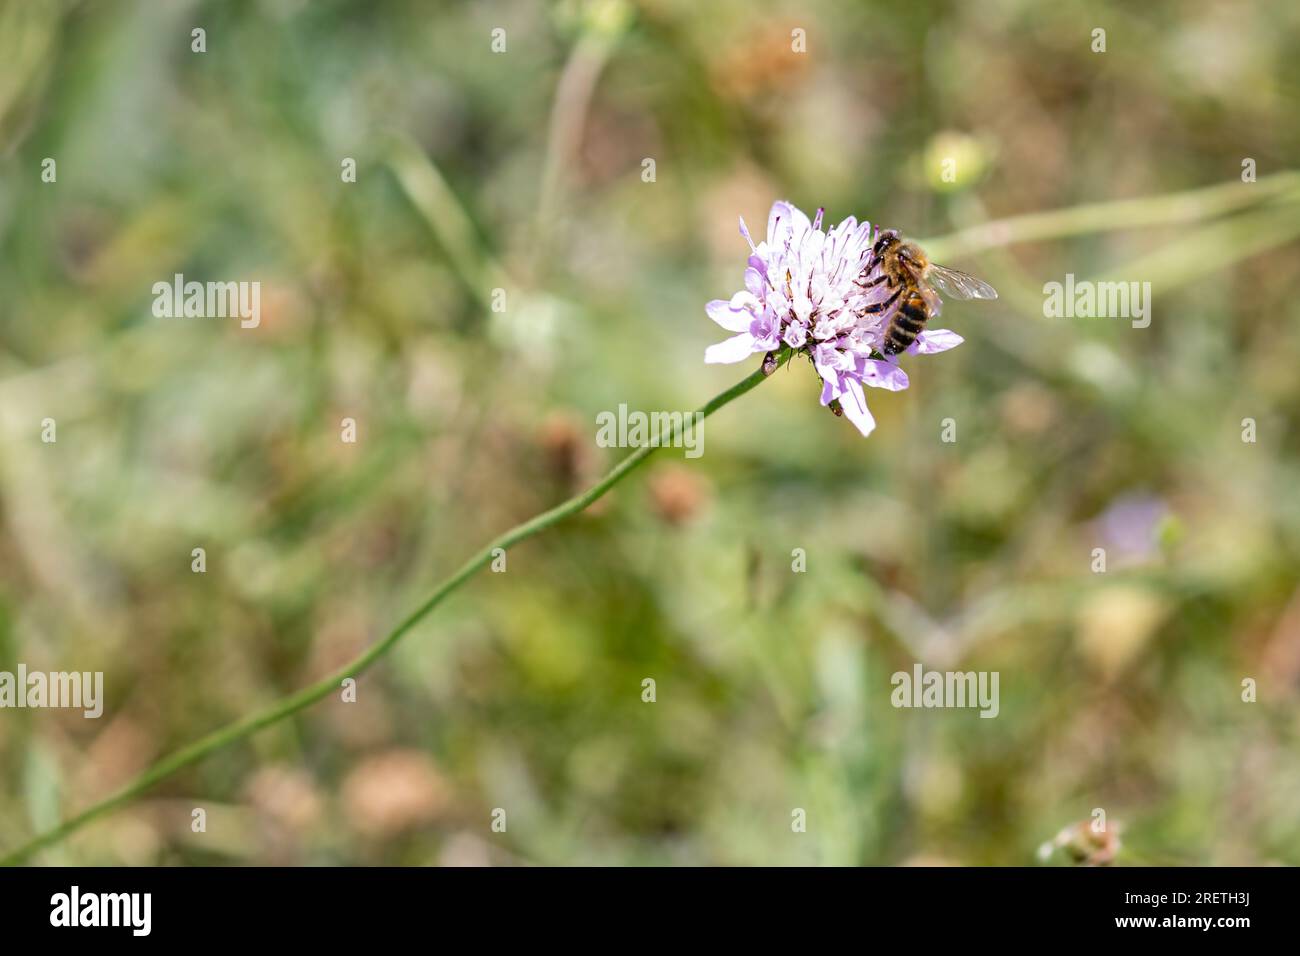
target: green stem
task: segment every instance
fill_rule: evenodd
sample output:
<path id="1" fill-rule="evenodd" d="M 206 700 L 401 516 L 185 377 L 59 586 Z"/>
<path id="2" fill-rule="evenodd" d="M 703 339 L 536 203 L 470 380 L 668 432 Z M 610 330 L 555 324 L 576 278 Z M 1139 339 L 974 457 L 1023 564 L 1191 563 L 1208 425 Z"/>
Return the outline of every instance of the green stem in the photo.
<path id="1" fill-rule="evenodd" d="M 667 440 L 658 435 L 654 441 L 637 449 L 621 461 L 591 488 L 509 530 L 487 544 L 434 590 L 430 597 L 403 620 L 387 636 L 331 674 L 256 713 L 226 725 L 162 759 L 112 795 L 40 835 L 0 859 L 0 867 L 19 864 L 38 851 L 51 846 L 95 820 L 124 805 L 172 774 L 203 759 L 209 754 L 284 719 L 337 691 L 345 678 L 356 677 L 389 652 L 410 631 L 435 609 L 444 599 L 491 561 L 497 548 L 505 550 L 586 509 L 645 461 L 659 446 L 673 444 L 686 420 L 671 428 Z M 765 377 L 762 367 L 708 402 L 696 412 L 707 417 L 762 382 Z M 789 348 L 783 349 L 778 359 L 786 358 Z"/>

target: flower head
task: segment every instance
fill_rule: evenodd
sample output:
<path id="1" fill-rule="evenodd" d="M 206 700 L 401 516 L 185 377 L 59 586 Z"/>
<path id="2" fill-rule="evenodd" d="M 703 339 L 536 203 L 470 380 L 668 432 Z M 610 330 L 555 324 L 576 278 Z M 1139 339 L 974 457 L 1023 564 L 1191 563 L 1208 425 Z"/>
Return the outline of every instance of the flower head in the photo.
<path id="1" fill-rule="evenodd" d="M 899 390 L 909 387 L 907 376 L 883 350 L 884 336 L 898 303 L 880 308 L 893 295 L 884 282 L 876 282 L 881 267 L 872 250 L 880 231 L 851 217 L 822 232 L 822 209 L 812 221 L 792 204 L 778 200 L 769 214 L 766 238 L 755 245 L 742 218 L 739 230 L 752 249 L 744 276 L 745 289 L 728 300 L 714 300 L 706 306 L 707 315 L 734 336 L 705 350 L 706 363 L 735 363 L 757 352 L 770 353 L 786 346 L 810 359 L 822 382 L 821 402 L 849 419 L 866 436 L 875 428 L 862 386 Z M 949 330 L 935 329 L 921 332 L 907 352 L 912 354 L 944 351 L 960 343 L 962 338 Z"/>

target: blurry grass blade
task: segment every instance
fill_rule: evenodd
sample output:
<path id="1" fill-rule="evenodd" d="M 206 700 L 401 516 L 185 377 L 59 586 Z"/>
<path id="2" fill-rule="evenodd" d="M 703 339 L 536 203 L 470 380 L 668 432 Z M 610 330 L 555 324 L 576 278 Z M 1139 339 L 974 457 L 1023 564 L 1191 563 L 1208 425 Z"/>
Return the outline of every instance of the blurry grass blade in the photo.
<path id="1" fill-rule="evenodd" d="M 1200 221 L 1270 200 L 1289 202 L 1300 200 L 1300 172 L 1288 171 L 1263 178 L 1254 183 L 1230 182 L 1169 195 L 1101 202 L 1006 218 L 979 225 L 921 243 L 935 260 L 956 259 L 973 252 L 1012 244 L 1071 236 Z"/>
<path id="2" fill-rule="evenodd" d="M 21 137 L 14 130 L 26 121 L 25 114 L 38 95 L 44 76 L 55 59 L 53 54 L 62 5 L 54 2 L 33 3 L 28 0 L 9 0 L 0 4 L 0 90 L 0 153 L 10 151 Z"/>
<path id="3" fill-rule="evenodd" d="M 57 760 L 46 744 L 37 739 L 28 750 L 23 779 L 23 787 L 28 816 L 34 828 L 39 831 L 55 826 L 60 818 L 60 801 L 61 779 Z"/>
<path id="4" fill-rule="evenodd" d="M 1151 282 L 1153 290 L 1165 289 L 1230 266 L 1293 240 L 1300 235 L 1300 214 L 1292 207 L 1272 208 L 1242 215 L 1199 228 L 1139 259 L 1131 260 L 1099 277 L 1097 282 L 1142 280 Z"/>
<path id="5" fill-rule="evenodd" d="M 583 32 L 572 50 L 559 79 L 549 122 L 546 158 L 538 206 L 537 238 L 539 252 L 550 233 L 552 220 L 560 203 L 563 184 L 562 172 L 580 145 L 587 111 L 601 72 L 630 22 L 631 10 L 620 0 L 606 0 L 595 5 L 584 19 Z"/>
<path id="6" fill-rule="evenodd" d="M 491 289 L 508 286 L 505 270 L 483 248 L 472 222 L 438 169 L 416 145 L 405 139 L 394 140 L 388 152 L 388 162 L 406 195 L 431 228 L 459 276 L 474 295 L 487 307 L 491 307 Z"/>

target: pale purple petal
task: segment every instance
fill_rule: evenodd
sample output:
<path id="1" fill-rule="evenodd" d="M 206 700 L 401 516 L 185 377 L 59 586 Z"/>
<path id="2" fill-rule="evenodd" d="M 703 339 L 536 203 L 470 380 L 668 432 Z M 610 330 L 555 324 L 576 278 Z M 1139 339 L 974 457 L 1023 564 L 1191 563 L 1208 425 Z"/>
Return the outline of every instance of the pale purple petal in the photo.
<path id="1" fill-rule="evenodd" d="M 745 239 L 749 245 L 752 251 L 756 251 L 749 231 L 742 217 L 739 217 L 739 229 L 741 234 Z"/>
<path id="2" fill-rule="evenodd" d="M 846 382 L 847 387 L 844 395 L 841 399 L 841 407 L 845 417 L 857 427 L 863 437 L 867 437 L 875 428 L 875 421 L 868 408 L 860 385 L 855 381 L 851 379 Z"/>
<path id="3" fill-rule="evenodd" d="M 775 248 L 784 248 L 787 241 L 797 241 L 812 226 L 806 214 L 787 201 L 776 201 L 769 212 L 768 235 L 768 244 Z"/>
<path id="4" fill-rule="evenodd" d="M 753 316 L 745 310 L 733 309 L 727 300 L 712 300 L 706 306 L 706 312 L 710 318 L 727 331 L 736 332 L 747 332 Z"/>
<path id="5" fill-rule="evenodd" d="M 769 213 L 766 243 L 772 248 L 783 248 L 784 242 L 778 240 L 778 234 L 783 240 L 788 231 L 792 220 L 791 205 L 779 200 L 773 203 Z"/>
<path id="6" fill-rule="evenodd" d="M 793 216 L 792 227 L 792 234 L 796 239 L 802 237 L 807 231 L 811 229 L 811 223 L 808 217 L 799 209 L 791 204 L 787 204 Z"/>
<path id="7" fill-rule="evenodd" d="M 840 390 L 837 384 L 833 384 L 838 381 L 834 375 L 823 379 L 823 389 L 820 398 L 820 404 L 824 406 L 828 404 L 839 396 Z"/>
<path id="8" fill-rule="evenodd" d="M 773 316 L 765 312 L 755 317 L 749 326 L 749 332 L 754 339 L 754 349 L 768 351 L 778 348 L 780 343 L 780 322 Z"/>
<path id="9" fill-rule="evenodd" d="M 810 321 L 815 305 L 803 289 L 796 289 L 791 304 L 795 319 L 801 323 L 806 324 Z"/>
<path id="10" fill-rule="evenodd" d="M 950 330 L 944 329 L 932 329 L 920 332 L 913 343 L 906 351 L 910 354 L 933 354 L 946 351 L 959 345 L 964 341 L 963 337 Z"/>
<path id="11" fill-rule="evenodd" d="M 707 348 L 705 354 L 705 362 L 712 364 L 729 364 L 742 361 L 755 351 L 755 341 L 753 336 L 747 332 L 742 333 Z"/>
<path id="12" fill-rule="evenodd" d="M 841 357 L 839 352 L 830 343 L 822 343 L 813 347 L 812 352 L 815 368 L 822 379 L 827 383 L 835 382 L 832 398 L 838 395 Z M 824 399 L 823 404 L 827 403 L 830 399 Z"/>
<path id="13" fill-rule="evenodd" d="M 890 362 L 869 359 L 865 361 L 862 376 L 862 384 L 869 386 L 894 391 L 906 389 L 909 385 L 909 378 L 902 369 Z"/>

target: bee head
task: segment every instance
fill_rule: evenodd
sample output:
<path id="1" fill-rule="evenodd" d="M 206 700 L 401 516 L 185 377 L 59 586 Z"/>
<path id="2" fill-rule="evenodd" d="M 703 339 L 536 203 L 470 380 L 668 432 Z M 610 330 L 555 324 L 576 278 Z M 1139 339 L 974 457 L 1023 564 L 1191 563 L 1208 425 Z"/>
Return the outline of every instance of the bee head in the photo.
<path id="1" fill-rule="evenodd" d="M 873 248 L 873 256 L 879 258 L 890 246 L 899 241 L 899 232 L 891 229 L 882 231 L 876 241 Z"/>

